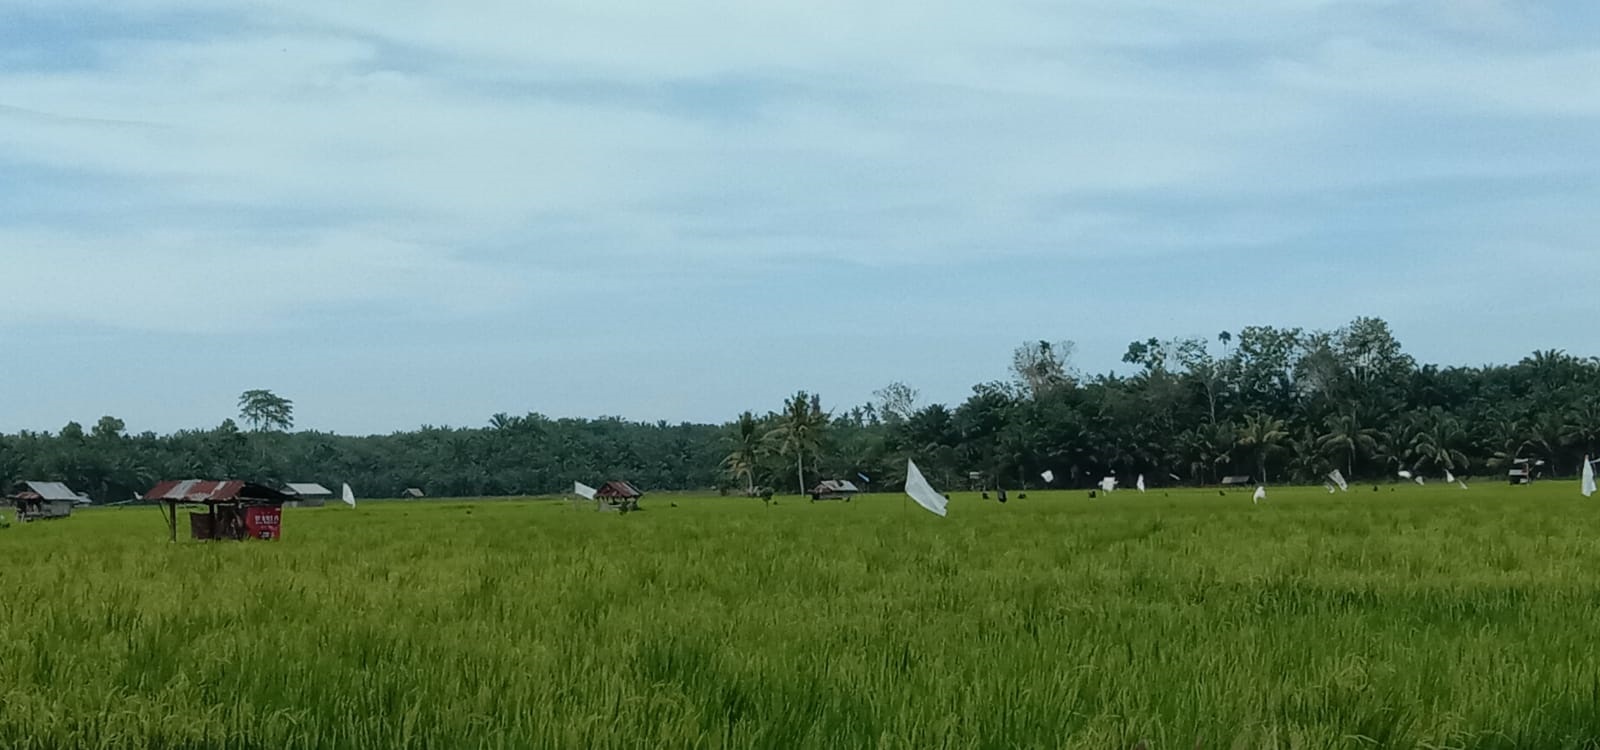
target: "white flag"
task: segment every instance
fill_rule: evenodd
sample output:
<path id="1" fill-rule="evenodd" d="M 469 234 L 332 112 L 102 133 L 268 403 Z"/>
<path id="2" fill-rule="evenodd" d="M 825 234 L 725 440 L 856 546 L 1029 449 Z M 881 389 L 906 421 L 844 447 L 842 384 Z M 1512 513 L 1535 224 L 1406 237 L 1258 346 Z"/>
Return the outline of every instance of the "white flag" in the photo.
<path id="1" fill-rule="evenodd" d="M 1407 479 L 1408 480 L 1413 479 L 1413 473 L 1409 471 L 1405 470 L 1398 471 L 1398 476 L 1403 479 Z"/>
<path id="2" fill-rule="evenodd" d="M 1421 476 L 1415 476 L 1414 481 L 1420 486 L 1425 486 L 1426 482 L 1425 478 Z"/>
<path id="3" fill-rule="evenodd" d="M 1328 475 L 1333 484 L 1338 487 L 1341 491 L 1348 492 L 1349 488 L 1348 482 L 1340 470 L 1335 469 Z"/>
<path id="4" fill-rule="evenodd" d="M 907 477 L 905 488 L 906 494 L 917 503 L 929 511 L 943 517 L 947 514 L 947 499 L 933 488 L 927 481 L 913 461 L 908 460 Z"/>
<path id="5" fill-rule="evenodd" d="M 1583 464 L 1581 492 L 1586 497 L 1591 497 L 1596 491 L 1596 478 L 1594 466 L 1590 461 L 1588 456 L 1585 456 Z"/>
<path id="6" fill-rule="evenodd" d="M 1264 486 L 1258 486 L 1258 487 L 1254 494 L 1253 502 L 1257 504 L 1267 499 L 1267 494 Z"/>
<path id="7" fill-rule="evenodd" d="M 1104 477 L 1101 482 L 1101 490 L 1106 493 L 1111 493 L 1115 490 L 1117 483 L 1116 477 Z"/>
<path id="8" fill-rule="evenodd" d="M 573 492 L 581 497 L 590 500 L 594 500 L 597 494 L 597 490 L 580 482 L 575 482 Z"/>
<path id="9" fill-rule="evenodd" d="M 1336 487 L 1331 483 L 1325 483 L 1325 488 L 1329 494 L 1336 494 L 1338 491 Z"/>
<path id="10" fill-rule="evenodd" d="M 342 489 L 342 501 L 353 508 L 357 505 L 355 495 L 351 487 L 348 483 L 344 483 Z"/>
<path id="11" fill-rule="evenodd" d="M 1470 488 L 1465 481 L 1458 479 L 1457 483 L 1462 490 L 1467 490 Z"/>
<path id="12" fill-rule="evenodd" d="M 1047 470 L 1042 473 L 1042 477 L 1046 483 L 1053 483 L 1055 478 L 1053 471 Z"/>
<path id="13" fill-rule="evenodd" d="M 1454 484 L 1457 480 L 1451 471 L 1447 470 L 1446 472 L 1446 482 L 1450 484 Z"/>
<path id="14" fill-rule="evenodd" d="M 1140 493 L 1146 492 L 1146 485 L 1144 475 L 1140 474 L 1137 479 L 1137 488 Z"/>

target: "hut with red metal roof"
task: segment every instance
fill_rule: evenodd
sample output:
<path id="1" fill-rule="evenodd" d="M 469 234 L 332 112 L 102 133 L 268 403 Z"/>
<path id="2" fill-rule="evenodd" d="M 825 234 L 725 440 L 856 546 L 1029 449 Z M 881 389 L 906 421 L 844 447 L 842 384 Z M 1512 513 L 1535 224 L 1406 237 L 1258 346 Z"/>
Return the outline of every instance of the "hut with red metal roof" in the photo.
<path id="1" fill-rule="evenodd" d="M 244 481 L 183 480 L 162 482 L 147 492 L 144 499 L 162 503 L 167 516 L 171 541 L 176 542 L 178 531 L 178 510 L 180 506 L 199 507 L 205 511 L 189 513 L 189 524 L 192 538 L 202 540 L 280 539 L 281 533 L 282 505 L 293 498 L 271 488 Z"/>
<path id="2" fill-rule="evenodd" d="M 605 511 L 629 512 L 639 510 L 639 501 L 645 494 L 627 481 L 611 481 L 606 483 L 596 491 L 595 498 L 598 505 L 598 510 Z"/>

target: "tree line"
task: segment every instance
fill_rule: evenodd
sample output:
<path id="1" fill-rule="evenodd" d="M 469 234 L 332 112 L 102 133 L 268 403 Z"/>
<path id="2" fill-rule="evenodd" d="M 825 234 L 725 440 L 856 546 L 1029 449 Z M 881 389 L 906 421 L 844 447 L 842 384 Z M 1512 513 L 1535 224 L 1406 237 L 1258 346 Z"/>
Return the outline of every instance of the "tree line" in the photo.
<path id="1" fill-rule="evenodd" d="M 1056 474 L 1056 487 L 1091 487 L 1103 476 L 1144 474 L 1161 483 L 1204 485 L 1238 474 L 1266 483 L 1319 482 L 1335 468 L 1354 480 L 1385 480 L 1402 470 L 1428 475 L 1502 475 L 1518 460 L 1542 461 L 1548 475 L 1571 475 L 1600 445 L 1600 358 L 1537 351 L 1516 364 L 1469 367 L 1418 365 L 1380 318 L 1361 318 L 1330 332 L 1257 325 L 1211 338 L 1150 339 L 1131 343 L 1123 359 L 1135 373 L 1087 375 L 1074 366 L 1072 342 L 1035 341 L 1016 348 L 1007 378 L 977 385 L 962 404 L 922 404 L 917 389 L 899 382 L 884 387 L 867 403 L 829 413 L 818 395 L 802 391 L 767 413 L 748 411 L 723 425 L 495 415 L 479 428 L 425 427 L 389 435 L 358 437 L 293 430 L 293 403 L 267 390 L 247 391 L 240 399 L 240 421 L 167 435 L 129 434 L 123 421 L 107 416 L 88 429 L 74 422 L 57 431 L 0 435 L 0 480 L 62 480 L 102 501 L 126 500 L 164 478 L 237 478 L 269 483 L 296 481 L 349 482 L 366 496 L 395 496 L 412 486 L 438 497 L 560 494 L 577 482 L 626 479 L 648 490 L 710 490 L 755 495 L 804 491 L 822 479 L 850 479 L 874 489 L 899 488 L 908 457 L 942 487 L 1041 487 L 1045 470 Z"/>

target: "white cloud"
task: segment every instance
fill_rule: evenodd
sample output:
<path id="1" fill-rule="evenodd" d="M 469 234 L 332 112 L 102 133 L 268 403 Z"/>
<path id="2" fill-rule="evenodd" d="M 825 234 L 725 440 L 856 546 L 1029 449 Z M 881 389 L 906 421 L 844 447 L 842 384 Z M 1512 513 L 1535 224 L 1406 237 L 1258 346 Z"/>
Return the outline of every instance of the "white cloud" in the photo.
<path id="1" fill-rule="evenodd" d="M 1420 110 L 1446 124 L 1484 115 L 1541 118 L 1595 117 L 1600 51 L 1466 45 L 1451 33 L 1529 17 L 1491 0 L 1471 4 L 1257 0 L 1014 3 L 886 2 L 645 3 L 636 1 L 423 3 L 370 0 L 235 3 L 236 21 L 175 41 L 136 34 L 141 13 L 230 10 L 187 0 L 131 0 L 118 6 L 136 30 L 96 42 L 100 66 L 0 70 L 0 159 L 130 184 L 140 200 L 59 205 L 67 224 L 0 218 L 0 249 L 10 273 L 48 287 L 82 274 L 93 293 L 162 283 L 168 272 L 191 282 L 240 276 L 311 285 L 302 291 L 316 304 L 406 297 L 455 313 L 599 270 L 640 275 L 756 274 L 773 261 L 817 258 L 871 265 L 959 263 L 999 255 L 1087 258 L 1171 255 L 1286 244 L 1318 228 L 1305 212 L 1280 214 L 1271 200 L 1428 179 L 1538 174 L 1564 166 L 1569 148 L 1488 157 L 1431 142 L 1418 126 L 1393 127 L 1385 117 Z M 156 311 L 106 314 L 13 304 L 13 310 L 139 327 L 271 325 L 286 313 L 270 308 L 222 312 L 199 323 Z M 1210 215 L 1162 213 L 1162 201 L 1203 206 Z M 1387 20 L 1404 9 L 1438 28 Z M 515 269 L 488 256 L 517 253 Z M 686 84 L 706 89 L 680 101 Z"/>

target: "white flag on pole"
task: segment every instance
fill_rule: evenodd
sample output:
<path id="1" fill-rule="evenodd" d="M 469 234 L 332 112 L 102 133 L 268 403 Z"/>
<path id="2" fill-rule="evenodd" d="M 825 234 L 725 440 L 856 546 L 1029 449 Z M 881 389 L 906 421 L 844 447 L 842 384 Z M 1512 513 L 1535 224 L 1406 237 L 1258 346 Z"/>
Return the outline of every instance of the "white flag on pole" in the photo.
<path id="1" fill-rule="evenodd" d="M 1111 493 L 1115 490 L 1117 483 L 1116 477 L 1104 477 L 1101 482 L 1101 490 L 1106 493 Z"/>
<path id="2" fill-rule="evenodd" d="M 1146 485 L 1144 475 L 1140 474 L 1137 479 L 1137 488 L 1140 493 L 1146 492 Z"/>
<path id="3" fill-rule="evenodd" d="M 908 460 L 907 477 L 905 488 L 906 494 L 917 503 L 929 511 L 943 517 L 947 514 L 947 499 L 933 488 L 927 481 L 913 461 Z"/>
<path id="4" fill-rule="evenodd" d="M 1253 496 L 1253 502 L 1257 504 L 1267 499 L 1267 494 L 1264 486 L 1258 486 L 1258 487 Z"/>
<path id="5" fill-rule="evenodd" d="M 1465 481 L 1458 479 L 1457 483 L 1462 490 L 1467 490 L 1470 488 Z"/>
<path id="6" fill-rule="evenodd" d="M 1420 486 L 1426 486 L 1426 481 L 1423 476 L 1415 476 L 1414 481 Z"/>
<path id="7" fill-rule="evenodd" d="M 573 492 L 581 497 L 590 500 L 594 500 L 597 494 L 597 490 L 580 482 L 575 482 Z"/>
<path id="8" fill-rule="evenodd" d="M 1446 482 L 1450 484 L 1456 483 L 1456 478 L 1451 471 L 1448 470 L 1445 472 L 1446 476 Z"/>
<path id="9" fill-rule="evenodd" d="M 1348 482 L 1340 470 L 1335 469 L 1328 476 L 1332 481 L 1341 491 L 1348 492 L 1349 488 Z"/>
<path id="10" fill-rule="evenodd" d="M 342 489 L 342 501 L 351 507 L 354 508 L 357 504 L 355 495 L 351 487 L 348 483 L 344 483 Z"/>
<path id="11" fill-rule="evenodd" d="M 1594 466 L 1591 462 L 1588 456 L 1585 456 L 1583 464 L 1581 492 L 1586 497 L 1591 497 L 1596 491 L 1596 476 Z"/>
<path id="12" fill-rule="evenodd" d="M 1402 479 L 1410 480 L 1414 477 L 1413 473 L 1407 470 L 1402 470 L 1398 472 L 1398 476 Z"/>
<path id="13" fill-rule="evenodd" d="M 1040 475 L 1046 483 L 1053 483 L 1055 478 L 1054 472 L 1050 470 L 1046 470 Z"/>

